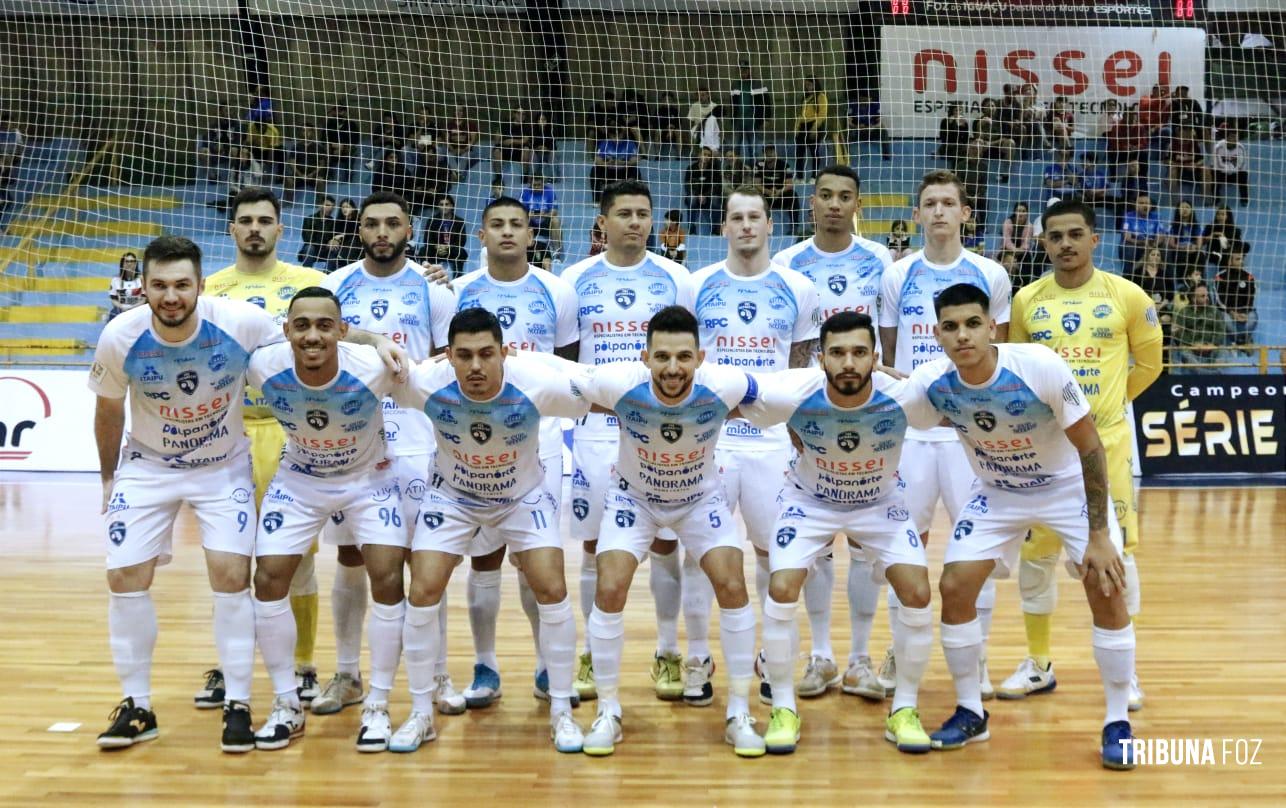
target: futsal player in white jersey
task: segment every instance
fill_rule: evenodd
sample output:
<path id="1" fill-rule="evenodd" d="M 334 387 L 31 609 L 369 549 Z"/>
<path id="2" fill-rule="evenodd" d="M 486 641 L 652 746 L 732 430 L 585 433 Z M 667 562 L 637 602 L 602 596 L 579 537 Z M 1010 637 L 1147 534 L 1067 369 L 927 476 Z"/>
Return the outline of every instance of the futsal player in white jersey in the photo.
<path id="1" fill-rule="evenodd" d="M 199 297 L 203 287 L 200 248 L 184 237 L 160 237 L 144 251 L 144 293 L 148 303 L 115 318 L 102 332 L 89 378 L 89 388 L 96 394 L 95 431 L 102 480 L 110 599 L 108 621 L 113 658 L 125 697 L 97 742 L 103 748 L 121 748 L 158 737 L 156 719 L 150 705 L 151 662 L 157 635 L 157 616 L 149 593 L 156 566 L 170 562 L 173 520 L 184 501 L 196 512 L 214 596 L 214 630 L 216 646 L 226 684 L 221 748 L 229 752 L 246 752 L 255 747 L 249 705 L 254 639 L 254 610 L 249 588 L 255 517 L 248 442 L 240 425 L 247 368 L 251 351 L 283 339 L 275 320 L 256 305 Z M 381 357 L 396 365 L 405 354 L 382 341 Z M 127 393 L 131 428 L 125 435 Z"/>
<path id="2" fill-rule="evenodd" d="M 331 291 L 312 285 L 293 296 L 283 328 L 288 341 L 263 348 L 252 354 L 248 372 L 249 384 L 262 391 L 272 413 L 288 434 L 281 465 L 271 481 L 261 509 L 256 540 L 255 607 L 257 640 L 274 689 L 272 713 L 254 738 L 258 750 L 283 749 L 305 732 L 304 714 L 295 684 L 293 663 L 297 628 L 288 597 L 291 579 L 314 538 L 332 514 L 340 511 L 361 547 L 374 601 L 368 635 L 371 666 L 370 688 L 356 744 L 361 752 L 384 751 L 391 735 L 387 704 L 400 654 L 405 609 L 402 570 L 408 537 L 405 520 L 415 518 L 402 510 L 397 470 L 387 457 L 382 401 L 399 384 L 394 372 L 383 366 L 373 348 L 341 344 L 348 331 L 337 299 Z"/>
<path id="3" fill-rule="evenodd" d="M 853 311 L 877 318 L 882 274 L 894 262 L 886 247 L 853 232 L 853 222 L 861 210 L 860 177 L 851 167 L 831 164 L 818 172 L 811 201 L 815 235 L 778 253 L 773 260 L 798 271 L 812 280 L 820 298 L 820 321 L 840 311 Z M 882 699 L 885 691 L 878 683 L 870 661 L 868 647 L 880 586 L 865 555 L 850 546 L 850 562 L 847 585 L 850 614 L 851 635 L 850 656 L 840 686 L 847 693 Z M 812 697 L 823 695 L 836 678 L 834 655 L 830 641 L 831 609 L 834 574 L 833 553 L 820 554 L 803 588 L 813 642 L 809 660 L 820 660 L 807 671 L 796 689 L 799 696 Z M 766 681 L 761 687 L 761 698 L 771 693 Z"/>
<path id="4" fill-rule="evenodd" d="M 577 293 L 580 362 L 591 367 L 636 360 L 645 343 L 647 322 L 657 311 L 670 304 L 693 308 L 691 277 L 686 267 L 645 250 L 652 227 L 652 197 L 647 185 L 636 181 L 623 181 L 606 186 L 600 198 L 600 213 L 595 221 L 606 237 L 606 251 L 569 267 L 560 275 Z M 587 620 L 592 608 L 596 586 L 596 543 L 605 494 L 608 488 L 620 433 L 615 415 L 592 413 L 576 424 L 573 445 L 573 472 L 571 487 L 571 537 L 584 542 L 580 579 L 580 606 Z M 682 699 L 683 686 L 677 627 L 682 597 L 681 559 L 672 536 L 653 547 L 650 583 L 657 611 L 658 647 L 652 670 L 657 697 L 668 700 Z M 596 698 L 592 660 L 587 646 L 578 663 L 576 688 L 581 699 Z"/>
<path id="5" fill-rule="evenodd" d="M 346 323 L 385 336 L 404 347 L 413 361 L 421 361 L 445 348 L 447 326 L 455 308 L 455 297 L 448 287 L 424 279 L 424 269 L 404 255 L 412 234 L 409 206 L 398 194 L 378 192 L 365 197 L 359 209 L 359 232 L 365 258 L 329 274 L 321 285 L 337 294 Z M 335 624 L 337 672 L 311 706 L 312 713 L 330 714 L 363 700 L 359 661 L 367 598 L 367 575 L 362 569 L 361 553 L 350 524 L 333 520 L 324 531 L 324 540 L 339 545 L 336 575 L 332 591 L 332 610 Z M 413 516 L 423 495 L 431 447 L 428 424 L 421 414 L 397 407 L 392 399 L 385 399 L 384 416 L 386 438 L 401 486 L 402 512 Z M 445 713 L 463 713 L 466 704 L 447 676 L 445 656 L 440 660 L 438 706 Z"/>
<path id="6" fill-rule="evenodd" d="M 1132 735 L 1127 713 L 1135 647 L 1134 632 L 1127 610 L 1120 534 L 1109 495 L 1105 453 L 1081 388 L 1063 359 L 1043 345 L 992 344 L 998 336 L 988 294 L 972 284 L 960 283 L 944 289 L 933 303 L 937 313 L 936 338 L 947 355 L 916 368 L 910 379 L 959 433 L 977 477 L 948 542 L 940 588 L 942 599 L 941 644 L 956 687 L 957 710 L 931 737 L 934 749 L 954 749 L 989 738 L 987 713 L 983 710 L 977 673 L 983 638 L 975 600 L 986 579 L 1006 576 L 1017 567 L 1025 532 L 1039 523 L 1060 537 L 1074 573 L 1082 580 L 1093 617 L 1093 649 L 1106 695 L 1106 715 L 1101 737 L 1103 766 L 1115 769 L 1132 769 L 1135 761 L 1126 753 Z"/>
<path id="7" fill-rule="evenodd" d="M 726 259 L 697 271 L 693 276 L 702 349 L 710 363 L 755 372 L 768 372 L 808 366 L 815 351 L 818 325 L 818 295 L 810 279 L 771 261 L 767 247 L 774 226 L 762 191 L 753 185 L 737 188 L 725 203 L 724 234 L 728 244 Z M 715 453 L 730 509 L 739 508 L 756 556 L 756 599 L 761 606 L 768 594 L 770 530 L 776 514 L 775 499 L 791 456 L 790 439 L 783 424 L 762 430 L 743 418 L 726 422 Z M 683 604 L 689 647 L 683 666 L 684 701 L 695 706 L 707 706 L 714 696 L 710 678 L 713 667 L 708 645 L 710 613 L 713 591 L 694 554 L 686 553 L 683 564 Z M 810 661 L 808 678 L 839 681 L 833 669 L 829 675 Z M 828 682 L 821 682 L 818 692 L 824 691 Z"/>
<path id="8" fill-rule="evenodd" d="M 576 365 L 546 354 L 509 355 L 497 317 L 481 307 L 456 313 L 450 324 L 448 362 L 421 364 L 398 400 L 425 413 L 432 422 L 437 451 L 431 477 L 414 531 L 404 651 L 413 704 L 411 715 L 394 736 L 390 750 L 408 752 L 434 737 L 430 697 L 438 642 L 441 602 L 452 572 L 479 532 L 506 544 L 518 559 L 538 603 L 540 652 L 548 666 L 551 739 L 559 752 L 581 752 L 583 732 L 570 715 L 576 641 L 574 615 L 564 576 L 562 542 L 555 500 L 547 488 L 540 454 L 541 426 L 545 417 L 579 417 L 590 407 L 571 384 Z"/>
<path id="9" fill-rule="evenodd" d="M 942 350 L 934 337 L 934 299 L 943 289 L 958 282 L 971 283 L 987 294 L 1000 341 L 1007 339 L 1010 310 L 1011 283 L 1005 269 L 993 261 L 964 249 L 961 239 L 961 227 L 972 215 L 963 183 L 950 171 L 937 170 L 926 173 L 918 187 L 913 217 L 924 233 L 925 247 L 894 263 L 883 275 L 879 323 L 884 363 L 908 374 L 921 365 L 941 356 Z M 954 522 L 965 502 L 973 479 L 965 451 L 954 431 L 946 426 L 926 430 L 910 429 L 899 473 L 907 487 L 908 506 L 926 541 L 937 501 L 941 499 L 949 517 Z M 985 647 L 995 600 L 995 583 L 988 580 L 980 594 L 978 605 Z M 978 673 L 984 700 L 994 697 L 984 651 Z M 886 692 L 893 687 L 895 678 L 887 658 L 879 676 Z M 890 627 L 895 627 L 896 598 L 889 593 Z"/>
<path id="10" fill-rule="evenodd" d="M 517 199 L 502 196 L 490 202 L 483 211 L 479 237 L 486 249 L 483 266 L 458 278 L 453 284 L 457 292 L 457 311 L 480 307 L 494 313 L 502 329 L 504 341 L 510 350 L 551 353 L 573 362 L 579 358 L 579 336 L 575 293 L 563 279 L 527 263 L 527 252 L 532 238 L 527 207 Z M 502 695 L 496 651 L 496 629 L 500 603 L 501 566 L 506 552 L 504 543 L 499 549 L 484 556 L 473 555 L 467 588 L 469 615 L 476 653 L 473 681 L 463 694 L 470 709 L 486 707 Z M 546 474 L 545 487 L 554 500 L 556 515 L 561 503 L 563 468 L 563 436 L 559 418 L 546 418 L 541 420 L 539 450 Z M 549 698 L 548 674 L 540 652 L 538 603 L 520 568 L 518 575 L 520 603 L 531 625 L 536 647 L 535 696 L 545 700 Z"/>
<path id="11" fill-rule="evenodd" d="M 596 601 L 586 627 L 594 660 L 599 702 L 598 715 L 583 744 L 587 755 L 610 755 L 622 738 L 619 675 L 624 642 L 624 609 L 631 580 L 660 528 L 670 528 L 710 577 L 720 609 L 721 643 L 730 684 L 724 738 L 739 756 L 754 757 L 764 755 L 763 739 L 755 732 L 749 710 L 749 693 L 754 674 L 755 615 L 746 591 L 740 541 L 715 464 L 715 448 L 730 410 L 755 399 L 755 382 L 741 370 L 703 364 L 705 353 L 699 347 L 699 329 L 695 316 L 683 306 L 667 306 L 651 318 L 641 361 L 588 369 L 575 383 L 589 402 L 617 414 L 621 433 L 613 479 L 605 498 L 599 534 Z"/>
<path id="12" fill-rule="evenodd" d="M 931 741 L 921 725 L 916 705 L 920 680 L 927 666 L 933 637 L 930 591 L 923 542 L 906 506 L 904 492 L 896 473 L 908 425 L 932 426 L 941 420 L 924 394 L 906 381 L 875 373 L 875 328 L 869 314 L 840 311 L 821 325 L 820 367 L 757 377 L 760 397 L 741 411 L 758 425 L 787 424 L 800 439 L 800 448 L 779 496 L 770 554 L 772 569 L 769 597 L 764 605 L 764 646 L 774 708 L 764 741 L 769 753 L 792 753 L 800 737 L 801 722 L 795 702 L 793 667 L 799 639 L 794 617 L 801 588 L 815 558 L 830 551 L 837 532 L 846 535 L 849 546 L 864 555 L 877 580 L 888 579 L 901 601 L 898 630 L 894 634 L 898 681 L 892 709 L 886 721 L 885 736 L 903 752 L 928 753 Z"/>

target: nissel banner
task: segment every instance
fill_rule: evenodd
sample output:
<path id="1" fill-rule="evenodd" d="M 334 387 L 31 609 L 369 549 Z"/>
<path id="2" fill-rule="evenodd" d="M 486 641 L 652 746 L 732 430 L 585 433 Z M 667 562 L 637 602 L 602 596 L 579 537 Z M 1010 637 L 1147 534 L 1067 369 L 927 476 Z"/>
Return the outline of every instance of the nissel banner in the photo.
<path id="1" fill-rule="evenodd" d="M 1048 106 L 1056 96 L 1066 97 L 1079 120 L 1096 117 L 1109 98 L 1131 107 L 1156 84 L 1189 87 L 1192 98 L 1204 100 L 1204 31 L 1186 28 L 1104 27 L 979 27 L 885 26 L 882 30 L 881 105 L 884 119 L 896 137 L 935 137 L 948 101 L 964 103 L 967 117 L 973 118 L 983 98 L 1002 98 L 1004 85 L 1035 85 L 1038 101 Z"/>
<path id="2" fill-rule="evenodd" d="M 1286 475 L 1286 375 L 1253 376 L 1231 375 L 1224 376 L 1167 374 L 1162 376 L 1133 402 L 1139 461 L 1143 475 L 1216 475 L 1221 474 Z"/>

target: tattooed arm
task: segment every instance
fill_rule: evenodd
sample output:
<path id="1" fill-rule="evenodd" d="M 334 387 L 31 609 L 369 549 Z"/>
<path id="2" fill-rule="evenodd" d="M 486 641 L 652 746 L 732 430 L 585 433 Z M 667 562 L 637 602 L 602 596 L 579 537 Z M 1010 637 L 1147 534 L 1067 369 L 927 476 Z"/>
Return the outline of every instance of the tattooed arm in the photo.
<path id="1" fill-rule="evenodd" d="M 789 369 L 805 368 L 809 366 L 814 356 L 818 350 L 818 339 L 810 339 L 792 343 L 789 355 Z"/>
<path id="2" fill-rule="evenodd" d="M 1081 567 L 1083 575 L 1096 577 L 1105 597 L 1110 597 L 1114 590 L 1124 591 L 1124 570 L 1120 555 L 1110 541 L 1108 522 L 1111 503 L 1108 488 L 1105 453 L 1091 416 L 1086 415 L 1064 431 L 1080 456 L 1089 524 L 1089 543 Z"/>

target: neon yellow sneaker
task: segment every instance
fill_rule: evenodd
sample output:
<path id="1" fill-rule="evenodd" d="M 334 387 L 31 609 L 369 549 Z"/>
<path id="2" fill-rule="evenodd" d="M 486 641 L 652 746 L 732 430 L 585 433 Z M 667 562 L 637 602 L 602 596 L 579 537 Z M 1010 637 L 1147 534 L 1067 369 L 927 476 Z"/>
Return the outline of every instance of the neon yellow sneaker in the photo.
<path id="1" fill-rule="evenodd" d="M 680 654 L 657 654 L 654 659 L 650 675 L 655 683 L 655 692 L 658 699 L 667 701 L 682 700 L 684 687 L 682 666 L 683 660 Z"/>
<path id="2" fill-rule="evenodd" d="M 917 709 L 911 707 L 904 707 L 889 715 L 886 721 L 885 739 L 895 744 L 900 752 L 918 754 L 928 753 L 931 748 L 930 738 L 922 727 Z"/>
<path id="3" fill-rule="evenodd" d="M 787 708 L 774 708 L 771 712 L 769 725 L 764 736 L 764 740 L 767 751 L 772 754 L 789 754 L 794 752 L 799 741 L 802 722 L 798 714 Z"/>
<path id="4" fill-rule="evenodd" d="M 583 701 L 596 700 L 597 693 L 591 654 L 583 653 L 579 655 L 577 673 L 573 685 L 579 699 Z"/>

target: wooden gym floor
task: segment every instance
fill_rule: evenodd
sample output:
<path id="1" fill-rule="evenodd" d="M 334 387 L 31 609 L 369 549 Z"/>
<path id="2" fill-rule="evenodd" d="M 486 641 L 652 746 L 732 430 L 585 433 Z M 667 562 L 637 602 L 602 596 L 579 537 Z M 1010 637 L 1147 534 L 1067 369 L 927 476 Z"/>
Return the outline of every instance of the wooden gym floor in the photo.
<path id="1" fill-rule="evenodd" d="M 1103 706 L 1089 641 L 1089 617 L 1078 582 L 1062 580 L 1054 638 L 1059 690 L 1024 702 L 990 702 L 992 740 L 957 752 L 903 756 L 882 738 L 884 707 L 836 692 L 800 703 L 805 735 L 795 755 L 741 761 L 722 742 L 724 672 L 716 673 L 716 702 L 704 710 L 655 700 L 647 673 L 655 635 L 646 568 L 637 577 L 628 611 L 628 641 L 622 679 L 626 740 L 609 759 L 556 754 L 547 739 L 547 705 L 530 697 L 531 641 L 511 571 L 506 571 L 498 646 L 506 697 L 488 710 L 437 719 L 439 739 L 412 755 L 359 755 L 352 747 L 361 708 L 309 719 L 306 737 L 282 752 L 230 756 L 218 752 L 219 712 L 193 710 L 191 696 L 214 659 L 210 621 L 211 602 L 191 518 L 180 515 L 175 563 L 159 572 L 154 592 L 162 626 L 152 675 L 161 738 L 133 749 L 104 754 L 93 745 L 119 695 L 107 644 L 97 477 L 92 475 L 0 475 L 0 804 L 353 805 L 496 803 L 592 807 L 634 803 L 707 805 L 1210 804 L 1286 804 L 1286 503 L 1286 490 L 1273 488 L 1152 490 L 1143 491 L 1143 613 L 1138 624 L 1138 669 L 1148 702 L 1133 718 L 1138 737 L 1214 739 L 1215 766 L 1154 766 L 1119 774 L 1099 768 L 1097 746 Z M 990 649 L 991 680 L 998 685 L 1023 657 L 1022 621 L 1015 583 L 1001 585 Z M 461 568 L 450 586 L 451 669 L 458 688 L 468 686 L 472 660 Z M 936 728 L 953 706 L 951 682 L 937 646 L 920 697 L 925 728 Z M 324 682 L 334 670 L 329 600 L 334 554 L 324 547 L 318 566 L 323 595 L 317 659 Z M 838 557 L 832 637 L 842 666 L 848 651 L 847 556 Z M 1221 761 L 1223 739 L 1259 739 L 1256 767 Z M 266 676 L 257 661 L 254 703 L 261 721 L 271 701 Z M 878 664 L 889 635 L 882 606 L 870 649 Z M 409 711 L 402 675 L 391 706 L 395 726 Z M 574 600 L 580 548 L 573 548 L 566 561 Z M 940 559 L 944 525 L 940 514 L 930 558 Z M 588 703 L 575 712 L 586 728 L 595 707 Z M 752 710 L 764 727 L 769 709 L 755 701 Z M 58 721 L 79 725 L 73 732 L 50 732 Z"/>

